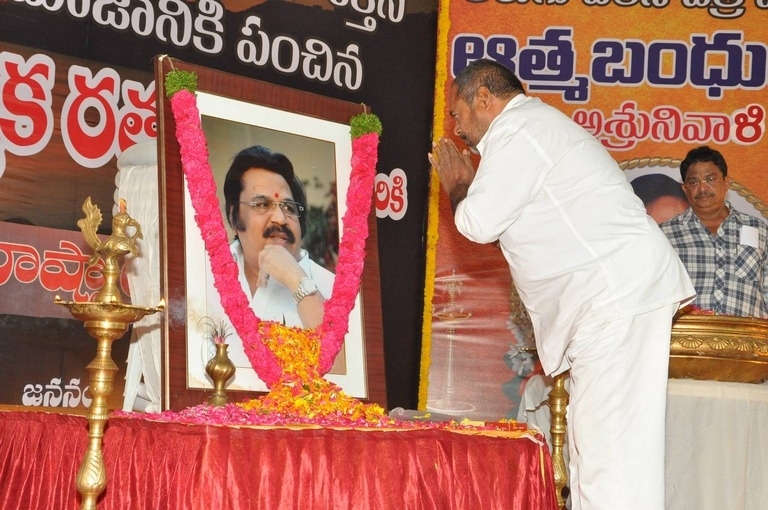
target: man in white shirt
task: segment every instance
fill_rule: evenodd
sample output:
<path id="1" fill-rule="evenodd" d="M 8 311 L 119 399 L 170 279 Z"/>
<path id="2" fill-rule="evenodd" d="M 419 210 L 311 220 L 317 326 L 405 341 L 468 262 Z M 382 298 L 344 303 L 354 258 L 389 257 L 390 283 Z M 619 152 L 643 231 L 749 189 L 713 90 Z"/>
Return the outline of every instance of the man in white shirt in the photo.
<path id="1" fill-rule="evenodd" d="M 224 185 L 225 206 L 228 222 L 236 232 L 236 238 L 230 248 L 240 270 L 240 281 L 246 294 L 251 297 L 251 306 L 259 318 L 307 328 L 315 327 L 322 323 L 325 299 L 330 297 L 335 275 L 310 259 L 306 251 L 301 248 L 301 237 L 306 228 L 306 195 L 290 161 L 286 156 L 261 146 L 254 146 L 243 150 L 236 155 L 226 175 Z"/>
<path id="2" fill-rule="evenodd" d="M 589 133 L 566 116 L 536 98 L 526 96 L 518 78 L 499 63 L 479 59 L 459 73 L 451 87 L 450 110 L 455 123 L 454 133 L 482 157 L 476 174 L 467 149 L 460 153 L 453 141 L 444 138 L 435 143 L 429 158 L 451 200 L 456 227 L 466 238 L 479 243 L 499 242 L 518 291 L 532 321 L 539 356 L 545 371 L 552 376 L 570 369 L 571 382 L 568 415 L 569 472 L 572 510 L 664 510 L 664 429 L 671 323 L 675 311 L 695 293 L 683 265 L 606 149 Z"/>

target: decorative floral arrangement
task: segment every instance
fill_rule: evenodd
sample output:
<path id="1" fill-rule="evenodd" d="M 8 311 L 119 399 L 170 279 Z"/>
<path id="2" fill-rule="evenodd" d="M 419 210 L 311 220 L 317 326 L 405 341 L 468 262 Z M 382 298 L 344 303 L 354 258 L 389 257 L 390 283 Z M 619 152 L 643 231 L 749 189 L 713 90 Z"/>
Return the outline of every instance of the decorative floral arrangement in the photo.
<path id="1" fill-rule="evenodd" d="M 214 282 L 224 310 L 242 341 L 245 352 L 256 373 L 270 387 L 270 394 L 241 405 L 245 410 L 301 416 L 328 416 L 340 414 L 351 420 L 363 419 L 370 422 L 378 422 L 384 415 L 384 410 L 376 404 L 365 404 L 344 394 L 339 387 L 323 379 L 341 348 L 348 329 L 349 317 L 360 286 L 368 228 L 367 223 L 371 205 L 381 123 L 374 114 L 364 113 L 351 119 L 352 150 L 350 182 L 346 199 L 347 210 L 342 220 L 344 227 L 340 243 L 337 270 L 331 297 L 325 302 L 324 321 L 318 328 L 306 329 L 285 326 L 277 322 L 263 321 L 256 316 L 238 280 L 238 268 L 230 252 L 228 239 L 220 212 L 215 183 L 208 159 L 208 150 L 194 93 L 197 86 L 196 74 L 175 69 L 166 75 L 166 94 L 170 99 L 180 149 L 182 166 L 186 178 L 195 215 L 213 270 Z"/>
<path id="2" fill-rule="evenodd" d="M 277 356 L 283 368 L 283 374 L 279 384 L 275 385 L 266 396 L 239 404 L 243 409 L 261 414 L 277 413 L 286 416 L 299 416 L 311 419 L 317 418 L 332 419 L 335 423 L 356 424 L 381 424 L 385 414 L 382 408 L 375 404 L 363 404 L 358 400 L 345 394 L 342 389 L 335 384 L 323 378 L 318 371 L 321 350 L 319 342 L 307 342 L 301 331 L 283 326 L 273 326 L 272 335 L 265 339 L 268 346 Z"/>
<path id="3" fill-rule="evenodd" d="M 714 310 L 709 310 L 703 309 L 695 305 L 687 305 L 678 311 L 678 316 L 689 315 L 717 315 Z"/>
<path id="4" fill-rule="evenodd" d="M 506 323 L 507 328 L 515 340 L 509 344 L 509 349 L 503 356 L 504 363 L 514 374 L 510 379 L 502 384 L 502 390 L 504 394 L 512 403 L 507 415 L 511 417 L 517 415 L 524 390 L 531 377 L 543 372 L 535 348 L 535 340 L 531 320 L 521 301 L 518 293 L 513 283 L 510 293 L 510 305 L 511 311 Z"/>
<path id="5" fill-rule="evenodd" d="M 525 334 L 520 326 L 508 320 L 507 327 L 512 333 L 515 339 L 515 343 L 509 343 L 509 349 L 504 355 L 504 360 L 508 367 L 514 372 L 516 377 L 523 378 L 532 373 L 536 367 L 537 357 L 535 351 L 531 348 L 536 347 L 528 343 L 525 338 Z"/>
<path id="6" fill-rule="evenodd" d="M 422 324 L 422 341 L 418 399 L 420 404 L 426 404 L 428 395 L 429 369 L 431 363 L 432 331 L 432 311 L 434 296 L 434 281 L 436 270 L 436 254 L 439 237 L 438 228 L 440 182 L 436 171 L 432 170 L 430 176 L 428 206 L 428 219 L 426 237 L 426 258 L 425 271 L 426 279 L 424 291 L 424 304 Z M 436 136 L 443 132 L 446 111 L 445 90 L 447 80 L 449 37 L 450 22 L 449 9 L 450 2 L 442 2 L 438 11 L 438 30 L 437 37 L 439 50 L 437 55 L 435 83 L 433 128 Z"/>
<path id="7" fill-rule="evenodd" d="M 502 419 L 496 422 L 486 422 L 466 420 L 458 421 L 454 420 L 442 421 L 432 420 L 428 412 L 411 419 L 395 419 L 384 415 L 376 419 L 367 418 L 363 415 L 333 413 L 329 415 L 315 415 L 311 417 L 294 414 L 287 415 L 279 412 L 255 412 L 251 409 L 245 409 L 242 404 L 229 403 L 220 407 L 201 405 L 188 408 L 178 412 L 168 411 L 150 414 L 133 413 L 121 411 L 115 411 L 110 415 L 115 418 L 135 419 L 140 418 L 163 422 L 182 423 L 200 425 L 215 425 L 269 427 L 320 427 L 383 428 L 395 430 L 400 429 L 434 429 L 449 430 L 471 434 L 477 431 L 499 431 L 503 437 L 522 437 L 527 438 L 539 444 L 546 444 L 543 435 L 535 429 L 529 429 L 525 423 L 519 423 L 514 420 Z"/>
<path id="8" fill-rule="evenodd" d="M 515 342 L 510 344 L 510 348 L 504 356 L 505 364 L 520 378 L 524 378 L 533 372 L 537 364 L 538 358 L 535 348 L 535 341 L 531 319 L 523 304 L 513 281 L 510 292 L 510 314 L 506 322 L 507 329 L 511 332 Z"/>
<path id="9" fill-rule="evenodd" d="M 206 333 L 206 338 L 210 340 L 214 344 L 224 344 L 226 339 L 231 333 L 227 331 L 227 323 L 224 321 L 217 321 L 209 317 L 204 317 L 201 321 Z"/>

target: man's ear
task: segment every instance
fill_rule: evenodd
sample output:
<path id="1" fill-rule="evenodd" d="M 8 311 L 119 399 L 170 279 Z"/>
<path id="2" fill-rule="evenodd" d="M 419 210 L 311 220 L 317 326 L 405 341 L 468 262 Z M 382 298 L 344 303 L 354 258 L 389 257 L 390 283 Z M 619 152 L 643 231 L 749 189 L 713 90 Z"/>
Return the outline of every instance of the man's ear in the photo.
<path id="1" fill-rule="evenodd" d="M 475 93 L 476 101 L 479 107 L 484 110 L 487 110 L 490 106 L 492 104 L 493 96 L 490 91 L 486 86 L 480 86 Z"/>

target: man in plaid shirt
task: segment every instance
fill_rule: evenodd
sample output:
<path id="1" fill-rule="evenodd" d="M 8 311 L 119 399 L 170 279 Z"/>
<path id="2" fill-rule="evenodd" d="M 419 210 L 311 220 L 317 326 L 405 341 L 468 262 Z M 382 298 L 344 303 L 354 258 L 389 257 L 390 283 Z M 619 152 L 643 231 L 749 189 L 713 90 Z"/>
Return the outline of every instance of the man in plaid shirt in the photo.
<path id="1" fill-rule="evenodd" d="M 711 310 L 718 314 L 768 318 L 768 225 L 759 219 L 736 210 L 725 199 L 731 180 L 727 175 L 727 164 L 721 153 L 706 146 L 691 149 L 680 165 L 683 188 L 691 208 L 659 226 L 678 253 L 692 280 L 697 292 L 697 298 L 693 304 L 704 310 Z"/>

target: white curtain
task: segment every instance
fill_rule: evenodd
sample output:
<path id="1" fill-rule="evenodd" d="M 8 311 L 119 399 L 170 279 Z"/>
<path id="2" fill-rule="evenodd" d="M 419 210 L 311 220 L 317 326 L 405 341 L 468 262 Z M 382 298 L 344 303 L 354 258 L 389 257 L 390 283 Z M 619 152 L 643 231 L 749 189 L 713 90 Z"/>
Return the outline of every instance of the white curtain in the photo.
<path id="1" fill-rule="evenodd" d="M 121 199 L 126 200 L 128 214 L 142 226 L 143 239 L 137 239 L 138 256 L 126 256 L 125 267 L 132 304 L 138 306 L 156 306 L 160 300 L 159 219 L 158 177 L 157 170 L 157 146 L 154 140 L 139 143 L 124 151 L 117 160 L 118 173 L 116 177 L 115 208 Z M 161 412 L 161 313 L 156 313 L 145 317 L 134 324 L 129 348 L 123 407 L 123 411 Z"/>

